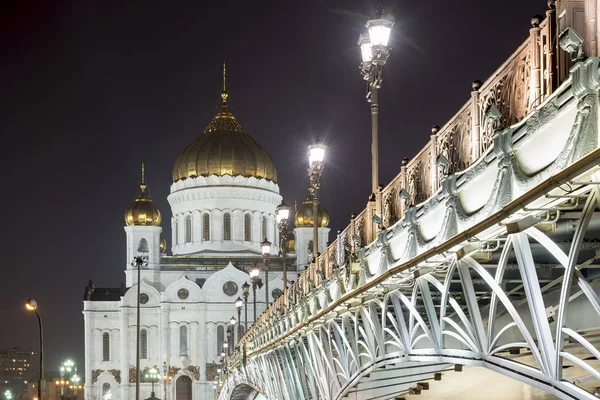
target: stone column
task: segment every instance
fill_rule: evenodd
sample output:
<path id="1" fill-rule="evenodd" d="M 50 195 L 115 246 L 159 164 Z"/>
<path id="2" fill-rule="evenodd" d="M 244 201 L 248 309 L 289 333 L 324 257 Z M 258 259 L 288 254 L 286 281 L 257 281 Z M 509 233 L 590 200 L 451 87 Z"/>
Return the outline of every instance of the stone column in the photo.
<path id="1" fill-rule="evenodd" d="M 541 98 L 541 72 L 540 65 L 541 57 L 540 28 L 539 26 L 543 19 L 543 16 L 536 15 L 531 18 L 530 41 L 530 80 L 529 84 L 530 88 L 529 95 L 529 107 L 530 111 L 534 107 L 540 104 Z"/>
<path id="2" fill-rule="evenodd" d="M 584 43 L 584 52 L 589 57 L 596 57 L 598 53 L 598 18 L 597 14 L 598 6 L 598 0 L 585 0 L 584 5 L 585 30 Z"/>
<path id="3" fill-rule="evenodd" d="M 471 104 L 472 108 L 471 113 L 472 124 L 471 129 L 471 159 L 469 164 L 473 163 L 478 159 L 480 155 L 481 141 L 481 132 L 480 123 L 481 125 L 480 117 L 479 90 L 482 86 L 482 82 L 476 79 L 472 84 L 471 100 Z"/>

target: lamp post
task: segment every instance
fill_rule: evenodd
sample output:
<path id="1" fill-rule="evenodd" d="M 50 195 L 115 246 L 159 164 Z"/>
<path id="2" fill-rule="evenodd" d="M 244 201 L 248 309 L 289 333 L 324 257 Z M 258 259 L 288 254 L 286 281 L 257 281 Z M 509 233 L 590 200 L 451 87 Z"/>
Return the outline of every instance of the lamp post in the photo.
<path id="1" fill-rule="evenodd" d="M 235 343 L 236 343 L 235 339 L 236 335 L 235 329 L 237 321 L 236 317 L 234 316 L 232 316 L 230 320 L 230 324 L 231 324 L 230 328 L 232 331 L 232 348 L 235 347 Z M 239 333 L 238 335 L 238 342 L 239 340 Z"/>
<path id="2" fill-rule="evenodd" d="M 250 285 L 246 282 L 242 285 L 242 295 L 244 299 L 244 313 L 245 319 L 244 317 L 245 331 L 248 327 L 248 320 L 247 305 L 248 301 L 247 301 L 249 294 L 249 289 Z"/>
<path id="3" fill-rule="evenodd" d="M 4 395 L 5 400 L 11 400 L 13 399 L 13 395 L 11 391 L 11 390 L 6 389 L 8 390 L 5 390 Z"/>
<path id="4" fill-rule="evenodd" d="M 257 319 L 256 304 L 256 290 L 258 283 L 260 270 L 258 266 L 255 264 L 250 270 L 250 276 L 252 285 L 253 293 L 253 305 L 254 323 L 255 323 Z"/>
<path id="5" fill-rule="evenodd" d="M 276 209 L 276 219 L 278 224 L 278 228 L 280 233 L 280 247 L 282 251 L 282 258 L 283 280 L 284 284 L 283 291 L 287 290 L 287 282 L 286 255 L 286 244 L 289 214 L 290 210 L 290 206 L 283 201 Z"/>
<path id="6" fill-rule="evenodd" d="M 246 302 L 239 297 L 236 300 L 235 305 L 237 313 L 238 327 L 238 338 L 237 343 L 238 345 L 241 338 L 241 333 L 239 328 L 241 325 L 241 312 L 242 308 L 245 303 Z M 244 288 L 242 285 L 242 289 L 244 292 Z M 247 283 L 244 284 L 247 285 Z M 245 331 L 245 326 L 244 329 Z"/>
<path id="7" fill-rule="evenodd" d="M 268 279 L 268 275 L 270 255 L 271 243 L 266 238 L 261 244 L 262 253 L 264 266 L 265 266 L 265 288 L 266 296 L 265 301 L 266 305 L 265 309 L 269 307 L 269 300 Z"/>
<path id="8" fill-rule="evenodd" d="M 170 377 L 168 375 L 168 367 L 166 361 L 163 361 L 163 382 L 164 396 L 164 400 L 166 400 L 167 394 L 167 382 Z"/>
<path id="9" fill-rule="evenodd" d="M 372 198 L 374 195 L 376 202 L 376 212 L 380 213 L 381 202 L 379 190 L 378 171 L 378 116 L 379 112 L 378 97 L 378 90 L 381 86 L 382 82 L 382 73 L 383 67 L 389 57 L 390 50 L 388 46 L 389 37 L 394 23 L 393 21 L 383 18 L 383 9 L 380 5 L 376 12 L 376 18 L 367 21 L 366 25 L 369 35 L 361 34 L 358 41 L 361 50 L 362 62 L 360 66 L 364 80 L 367 81 L 367 100 L 370 104 L 371 110 L 372 134 L 372 144 L 371 148 L 372 160 Z"/>
<path id="10" fill-rule="evenodd" d="M 155 367 L 151 367 L 145 375 L 145 378 L 150 381 L 152 385 L 151 394 L 151 398 L 155 398 L 155 383 L 158 381 L 159 377 L 159 372 L 157 368 Z"/>
<path id="11" fill-rule="evenodd" d="M 40 316 L 38 312 L 38 307 L 37 302 L 33 299 L 29 299 L 25 304 L 27 310 L 34 311 L 36 315 L 38 320 L 39 330 L 39 338 L 40 346 L 39 344 L 40 358 L 38 388 L 37 392 L 37 396 L 39 400 L 43 400 L 43 393 L 42 386 L 44 383 L 43 357 L 43 332 L 42 321 Z"/>
<path id="12" fill-rule="evenodd" d="M 317 267 L 318 243 L 318 206 L 319 202 L 318 197 L 318 193 L 320 186 L 320 180 L 324 166 L 324 160 L 326 145 L 320 142 L 317 136 L 315 144 L 308 146 L 309 164 L 308 174 L 309 178 L 309 190 L 313 198 L 313 261 L 315 264 L 315 271 Z M 324 271 L 323 272 L 323 277 L 325 276 Z"/>
<path id="13" fill-rule="evenodd" d="M 140 395 L 140 301 L 141 279 L 141 268 L 144 263 L 144 258 L 139 256 L 134 258 L 134 261 L 137 268 L 137 311 L 136 330 L 137 334 L 136 345 L 136 400 L 141 400 Z"/>
<path id="14" fill-rule="evenodd" d="M 76 370 L 75 365 L 75 364 L 72 360 L 68 359 L 64 361 L 63 362 L 59 369 L 60 373 L 61 381 L 66 377 L 73 381 L 73 378 L 77 376 L 76 375 L 70 376 L 72 371 Z M 61 395 L 64 395 L 64 385 L 62 385 L 61 388 Z"/>

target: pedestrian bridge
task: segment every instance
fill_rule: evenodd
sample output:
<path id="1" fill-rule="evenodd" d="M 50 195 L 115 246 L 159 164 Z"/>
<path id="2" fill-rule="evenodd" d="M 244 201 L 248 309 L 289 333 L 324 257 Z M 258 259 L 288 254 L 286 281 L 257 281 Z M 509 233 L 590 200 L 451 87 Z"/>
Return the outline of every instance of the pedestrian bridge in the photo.
<path id="1" fill-rule="evenodd" d="M 566 399 L 594 399 L 600 380 L 600 217 L 600 172 L 599 123 L 600 57 L 579 57 L 577 44 L 568 47 L 570 31 L 561 37 L 561 45 L 573 54 L 555 50 L 541 52 L 537 46 L 553 42 L 552 18 L 548 18 L 530 31 L 531 36 L 487 82 L 474 82 L 471 100 L 443 127 L 433 129 L 430 141 L 417 156 L 402 163 L 400 174 L 343 230 L 323 254 L 248 330 L 228 362 L 226 373 L 219 385 L 219 399 L 345 399 L 399 399 L 429 389 L 450 372 L 469 366 L 486 368 Z M 558 60 L 569 65 L 562 73 Z"/>

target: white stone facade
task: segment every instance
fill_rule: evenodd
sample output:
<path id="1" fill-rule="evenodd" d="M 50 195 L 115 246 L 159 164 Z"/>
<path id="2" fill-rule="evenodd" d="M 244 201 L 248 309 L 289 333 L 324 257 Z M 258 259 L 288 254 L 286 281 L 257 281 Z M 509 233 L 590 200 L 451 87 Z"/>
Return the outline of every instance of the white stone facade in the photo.
<path id="1" fill-rule="evenodd" d="M 250 280 L 246 271 L 233 265 L 248 265 L 261 259 L 260 243 L 266 238 L 273 243 L 271 252 L 274 258 L 279 254 L 279 235 L 275 219 L 275 208 L 282 200 L 277 183 L 252 177 L 211 176 L 186 179 L 172 184 L 168 199 L 172 210 L 172 257 L 160 253 L 160 235 L 163 229 L 158 226 L 125 226 L 126 244 L 125 288 L 104 289 L 88 286 L 84 303 L 85 345 L 85 400 L 101 400 L 110 389 L 111 400 L 135 398 L 136 332 L 138 273 L 131 261 L 136 256 L 143 256 L 148 264 L 141 269 L 140 304 L 141 355 L 140 370 L 156 366 L 162 373 L 165 366 L 172 378 L 164 386 L 162 380 L 155 384 L 156 397 L 170 399 L 214 399 L 212 371 L 221 358 L 219 352 L 232 316 L 237 316 L 234 303 L 242 294 L 242 285 Z M 288 271 L 294 275 L 308 262 L 307 246 L 313 235 L 310 227 L 294 231 L 297 253 L 302 253 L 303 266 L 288 259 Z M 274 301 L 273 290 L 283 289 L 282 272 L 271 270 L 269 274 L 270 301 Z M 266 291 L 264 285 L 256 291 L 257 316 L 264 312 Z M 254 295 L 251 287 L 247 307 L 248 323 L 252 323 Z M 320 228 L 319 248 L 324 250 L 327 240 L 328 228 Z M 143 399 L 151 396 L 151 383 L 141 382 L 141 395 Z M 191 381 L 191 397 L 182 396 L 177 385 L 185 385 Z M 209 234 L 205 236 L 204 214 L 209 217 Z M 245 317 L 242 309 L 240 321 L 243 329 Z"/>
<path id="2" fill-rule="evenodd" d="M 260 244 L 266 237 L 272 244 L 272 254 L 278 254 L 279 235 L 275 218 L 275 209 L 282 199 L 278 185 L 272 181 L 250 177 L 213 176 L 190 178 L 173 183 L 168 200 L 171 206 L 173 216 L 171 220 L 172 234 L 171 249 L 174 255 L 192 254 L 206 251 L 229 252 L 249 251 L 260 253 Z"/>

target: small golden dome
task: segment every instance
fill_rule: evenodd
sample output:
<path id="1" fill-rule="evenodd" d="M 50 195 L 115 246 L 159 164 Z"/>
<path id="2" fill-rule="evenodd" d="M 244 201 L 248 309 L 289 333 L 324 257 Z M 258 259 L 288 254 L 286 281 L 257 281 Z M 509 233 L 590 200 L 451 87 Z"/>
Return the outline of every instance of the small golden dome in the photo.
<path id="1" fill-rule="evenodd" d="M 125 211 L 125 223 L 129 226 L 160 226 L 162 220 L 160 212 L 151 199 L 150 195 L 146 191 L 146 186 L 144 174 L 144 166 L 142 163 L 142 178 L 140 186 L 141 192 L 139 196 L 135 200 Z"/>
<path id="2" fill-rule="evenodd" d="M 166 254 L 167 244 L 166 239 L 162 237 L 161 236 L 160 245 L 160 252 L 164 254 L 165 252 Z"/>
<path id="3" fill-rule="evenodd" d="M 313 197 L 310 193 L 306 199 L 297 209 L 295 213 L 295 227 L 313 227 L 314 222 L 313 215 Z M 330 219 L 329 215 L 325 209 L 318 203 L 318 212 L 317 223 L 319 227 L 327 227 Z"/>
<path id="4" fill-rule="evenodd" d="M 224 63 L 223 70 L 223 89 L 221 94 L 222 100 L 221 108 L 212 121 L 202 134 L 191 143 L 176 160 L 173 170 L 173 182 L 192 177 L 213 175 L 220 176 L 227 175 L 263 178 L 277 183 L 277 174 L 275 166 L 269 154 L 260 147 L 243 129 L 232 113 L 227 105 L 226 68 Z"/>

